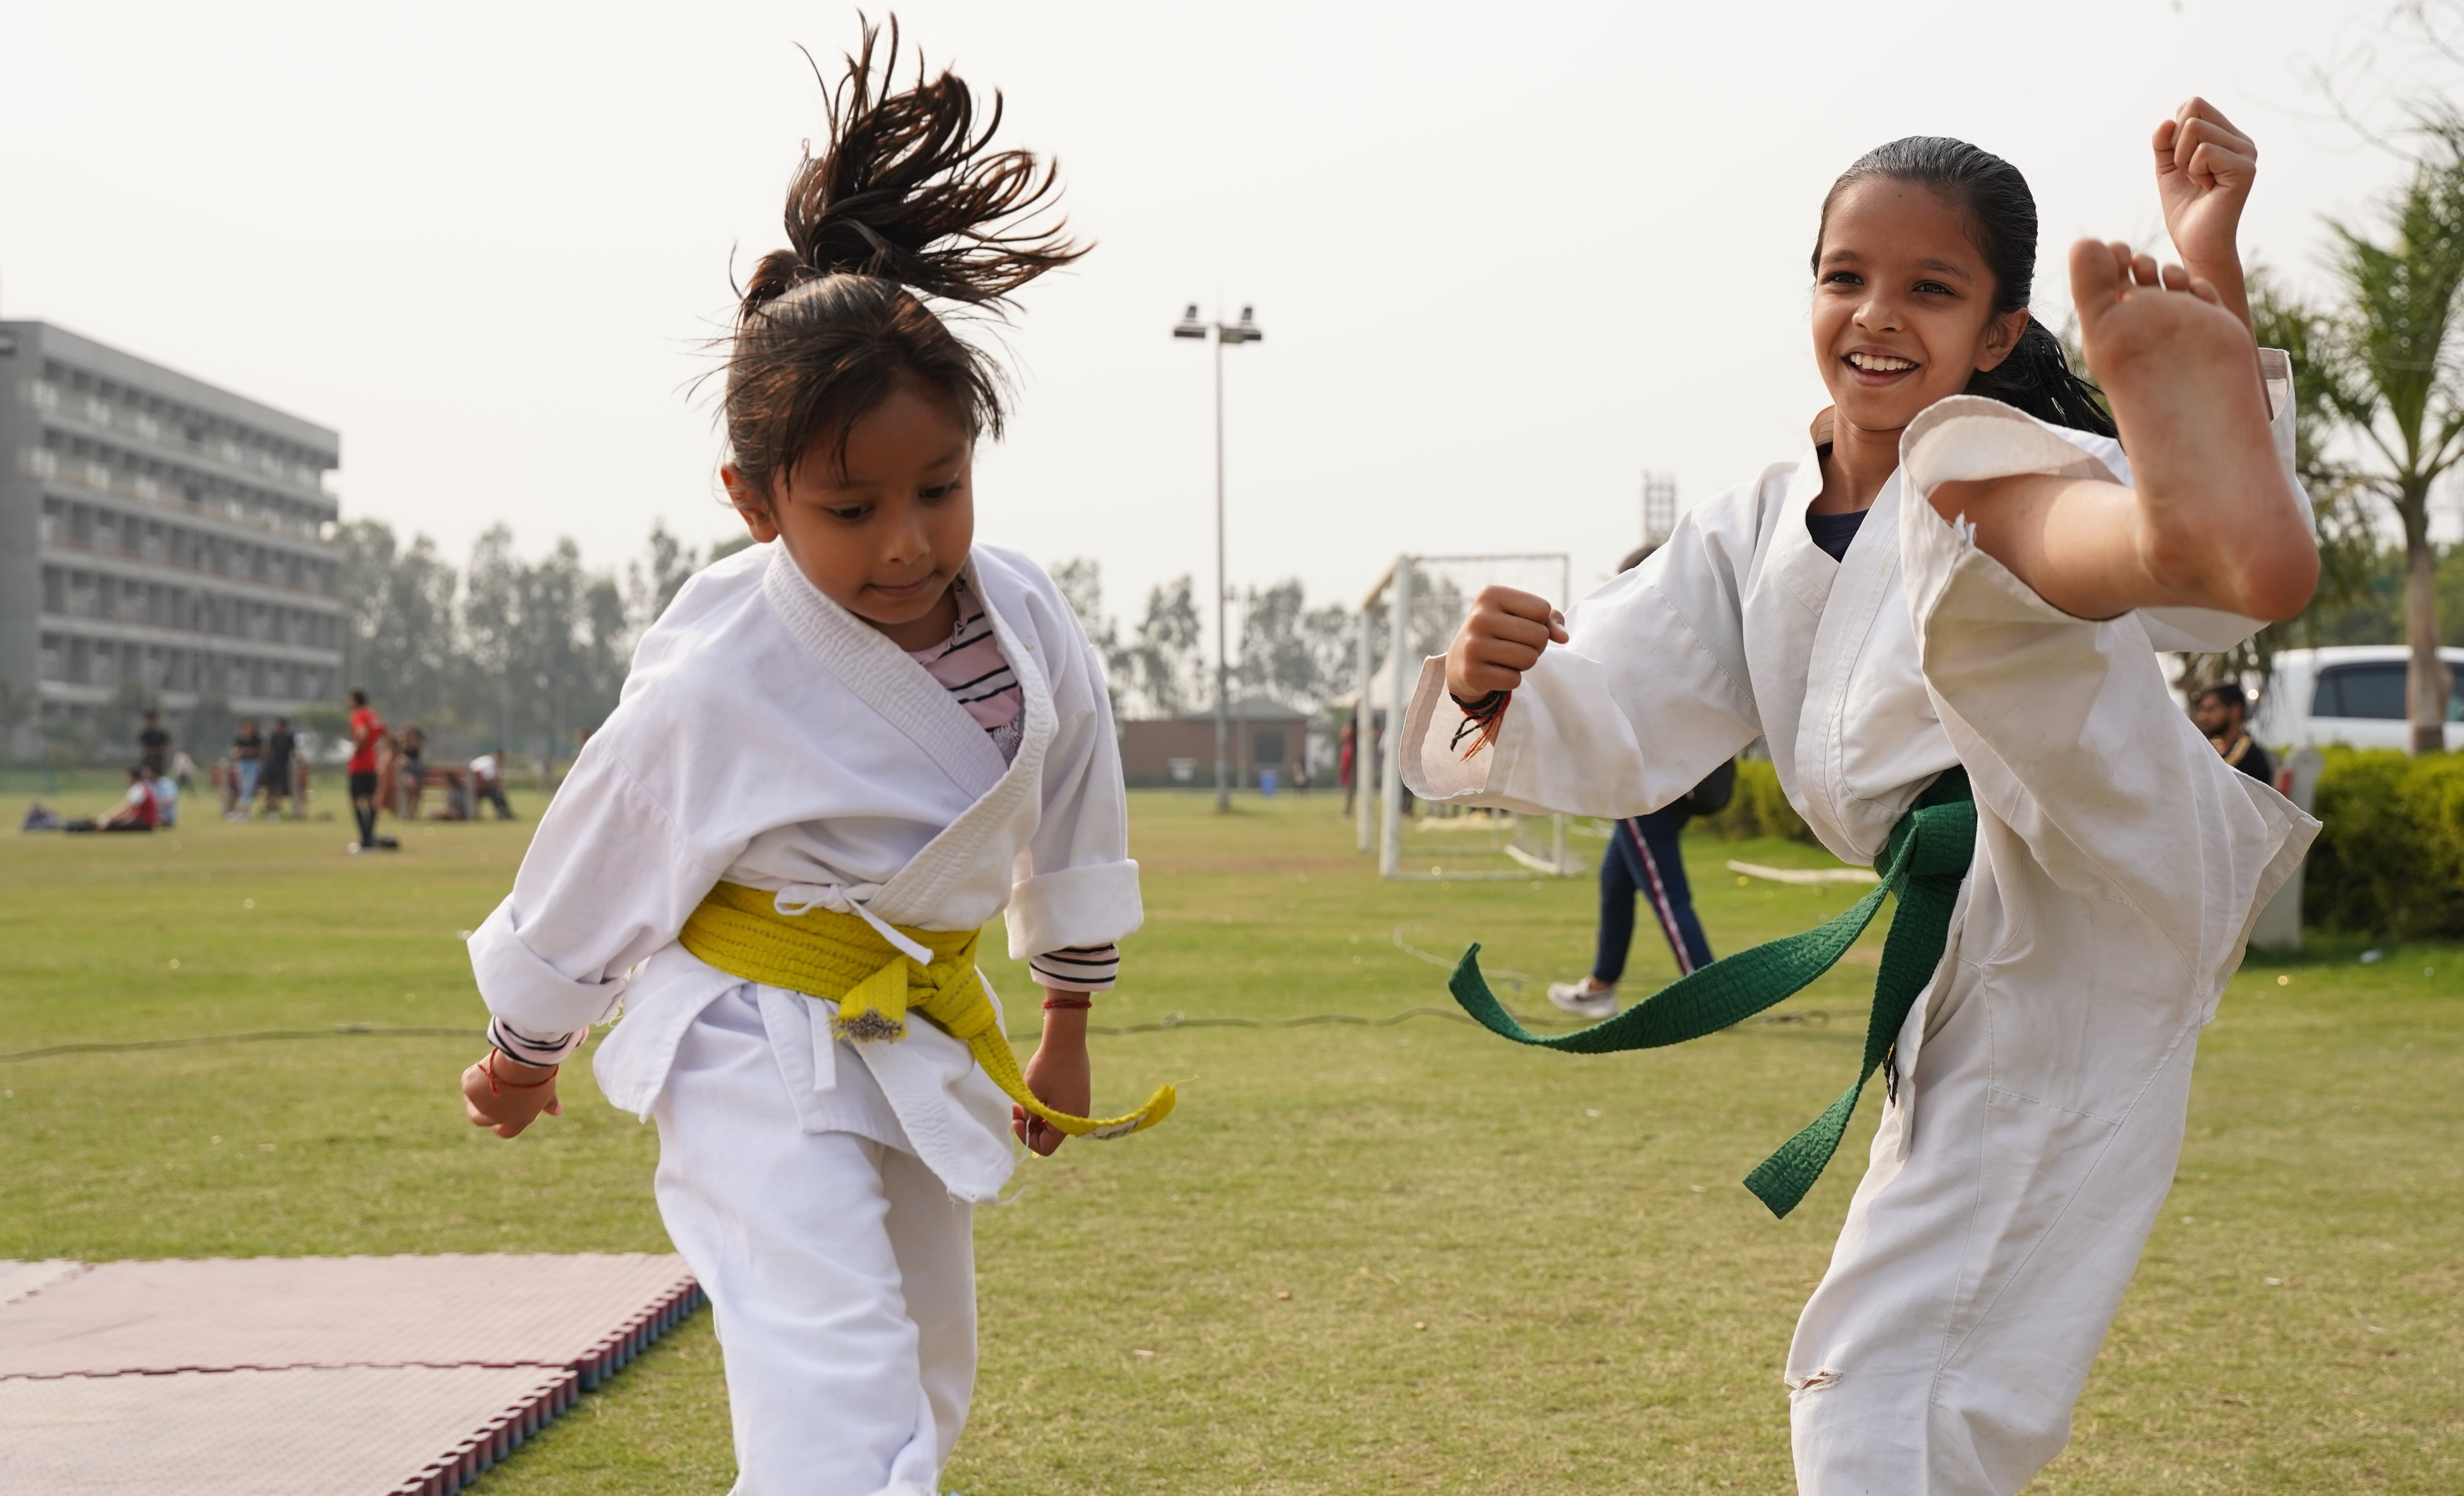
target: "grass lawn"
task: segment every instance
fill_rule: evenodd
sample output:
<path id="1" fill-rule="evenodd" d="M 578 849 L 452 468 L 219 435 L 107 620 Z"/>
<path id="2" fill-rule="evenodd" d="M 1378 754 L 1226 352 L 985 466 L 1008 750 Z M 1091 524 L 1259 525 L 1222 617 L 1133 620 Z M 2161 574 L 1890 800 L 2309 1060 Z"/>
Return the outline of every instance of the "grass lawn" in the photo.
<path id="1" fill-rule="evenodd" d="M 979 1217 L 984 1353 L 975 1411 L 948 1482 L 970 1496 L 1084 1493 L 1775 1491 L 1788 1488 L 1787 1401 L 1778 1375 L 1794 1313 L 1823 1267 L 1856 1173 L 1837 1166 L 1792 1219 L 1775 1222 L 1736 1181 L 1853 1075 L 1874 935 L 1775 1022 L 1658 1054 L 1586 1059 L 1522 1050 L 1439 1017 L 1377 1026 L 1177 1027 L 1096 1040 L 1099 1108 L 1177 1082 L 1181 1110 L 1155 1133 L 1028 1162 L 1016 1202 Z M 2181 1177 L 2079 1411 L 2074 1442 L 2032 1492 L 2453 1492 L 2464 1486 L 2464 950 L 2402 948 L 2366 966 L 2348 948 L 2243 972 L 2203 1044 Z M 667 1249 L 649 1193 L 655 1134 L 597 1101 L 584 1066 L 570 1069 L 566 1115 L 508 1145 L 462 1124 L 453 1084 L 474 1043 L 448 1033 L 333 1035 L 0 1059 L 0 1258 Z M 0 1052 L 341 1026 L 475 1031 L 481 1020 L 460 942 L 507 888 L 529 824 L 409 827 L 398 856 L 344 857 L 348 821 L 230 826 L 209 817 L 157 837 L 17 836 L 0 847 Z M 1220 819 L 1202 795 L 1133 797 L 1149 917 L 1105 1021 L 1378 1015 L 1446 1002 L 1437 966 L 1477 937 L 1490 968 L 1571 977 L 1589 957 L 1592 884 L 1391 885 L 1374 878 L 1328 798 L 1255 801 Z M 479 1484 L 480 1494 L 724 1490 L 732 1472 L 717 1349 L 700 1315 Z M 1857 891 L 1738 883 L 1720 860 L 1810 863 L 1804 847 L 1702 843 L 1690 847 L 1701 912 L 1720 951 L 1810 925 Z M 1646 925 L 1630 981 L 1670 974 Z M 74 814 L 106 803 L 100 782 L 59 797 Z M 1841 1155 L 1861 1159 L 1879 1088 Z M 1021 965 L 989 968 L 1013 999 L 1028 990 Z"/>

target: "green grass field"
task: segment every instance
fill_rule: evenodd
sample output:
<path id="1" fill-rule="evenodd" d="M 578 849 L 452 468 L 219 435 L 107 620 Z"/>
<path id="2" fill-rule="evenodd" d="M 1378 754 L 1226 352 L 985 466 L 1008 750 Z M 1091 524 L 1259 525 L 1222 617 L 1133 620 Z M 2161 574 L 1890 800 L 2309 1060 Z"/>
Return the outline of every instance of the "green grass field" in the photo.
<path id="1" fill-rule="evenodd" d="M 1781 1491 L 1789 1486 L 1782 1358 L 1795 1311 L 1825 1264 L 1856 1171 L 1838 1166 L 1792 1219 L 1775 1222 L 1736 1180 L 1853 1075 L 1872 937 L 1782 1016 L 1674 1051 L 1587 1060 L 1518 1049 L 1439 1017 L 1381 1026 L 1180 1027 L 1097 1039 L 1099 1105 L 1177 1082 L 1181 1110 L 1157 1132 L 1028 1162 L 1016 1202 L 979 1218 L 983 1357 L 975 1412 L 948 1483 L 972 1496 L 1086 1493 Z M 454 1081 L 475 1045 L 451 1034 L 331 1034 L 335 1025 L 475 1031 L 481 1019 L 460 942 L 508 887 L 528 824 L 410 827 L 398 856 L 344 857 L 347 822 L 228 825 L 209 817 L 157 837 L 18 836 L 0 848 L 0 1052 L 303 1029 L 326 1035 L 0 1059 L 0 1258 L 668 1248 L 649 1195 L 655 1135 L 597 1100 L 583 1066 L 569 1070 L 566 1115 L 508 1145 L 461 1122 Z M 2348 949 L 2243 972 L 2204 1043 L 2178 1185 L 2079 1410 L 2074 1442 L 2032 1492 L 2453 1492 L 2464 1487 L 2464 950 L 2402 948 L 2366 966 Z M 1444 1002 L 1441 958 L 1480 938 L 1490 967 L 1571 977 L 1589 957 L 1592 884 L 1393 885 L 1375 879 L 1327 799 L 1251 801 L 1221 819 L 1202 796 L 1133 798 L 1149 917 L 1104 1021 L 1384 1015 Z M 732 1474 L 717 1349 L 702 1314 L 480 1483 L 480 1494 L 723 1491 Z M 1697 843 L 1691 852 L 1702 913 L 1722 951 L 1814 923 L 1851 894 L 1737 881 L 1720 859 L 1807 863 L 1804 847 Z M 1669 974 L 1646 928 L 1631 981 Z M 65 808 L 99 809 L 110 786 L 77 781 Z M 1013 1000 L 1027 990 L 1021 966 L 990 968 Z M 1841 1156 L 1861 1158 L 1877 1094 Z"/>

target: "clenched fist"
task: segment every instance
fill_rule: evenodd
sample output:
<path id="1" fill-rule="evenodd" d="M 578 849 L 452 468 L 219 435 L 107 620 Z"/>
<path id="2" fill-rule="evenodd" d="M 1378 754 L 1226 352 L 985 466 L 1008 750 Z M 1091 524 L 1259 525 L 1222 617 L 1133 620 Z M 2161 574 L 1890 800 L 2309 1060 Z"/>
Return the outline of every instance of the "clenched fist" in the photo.
<path id="1" fill-rule="evenodd" d="M 1479 592 L 1470 614 L 1458 632 L 1447 652 L 1445 672 L 1449 691 L 1462 701 L 1475 701 L 1495 692 L 1514 690 L 1550 644 L 1568 642 L 1563 617 L 1545 598 L 1508 587 L 1490 585 Z"/>

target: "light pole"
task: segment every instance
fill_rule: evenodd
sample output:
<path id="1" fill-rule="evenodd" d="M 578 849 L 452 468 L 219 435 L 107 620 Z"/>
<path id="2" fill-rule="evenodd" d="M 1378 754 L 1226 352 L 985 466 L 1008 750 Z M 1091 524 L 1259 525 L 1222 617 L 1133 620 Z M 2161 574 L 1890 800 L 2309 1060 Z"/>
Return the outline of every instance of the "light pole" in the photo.
<path id="1" fill-rule="evenodd" d="M 1216 672 L 1216 756 L 1215 772 L 1218 811 L 1230 810 L 1230 779 L 1226 610 L 1222 349 L 1227 344 L 1262 342 L 1264 335 L 1255 322 L 1253 308 L 1244 304 L 1238 323 L 1205 322 L 1199 318 L 1197 304 L 1191 303 L 1173 330 L 1174 338 L 1205 340 L 1212 331 L 1215 342 L 1214 374 L 1216 497 L 1216 603 L 1219 661 Z"/>

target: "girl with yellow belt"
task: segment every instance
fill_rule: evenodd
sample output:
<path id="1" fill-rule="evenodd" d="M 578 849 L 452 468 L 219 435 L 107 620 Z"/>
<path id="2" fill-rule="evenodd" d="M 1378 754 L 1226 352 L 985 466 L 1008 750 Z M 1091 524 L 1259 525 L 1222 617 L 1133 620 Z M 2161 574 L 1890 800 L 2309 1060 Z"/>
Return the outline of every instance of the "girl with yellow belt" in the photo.
<path id="1" fill-rule="evenodd" d="M 1126 1116 L 1091 1118 L 1085 1013 L 1142 916 L 1112 726 L 1098 660 L 1062 594 L 1030 560 L 973 539 L 975 442 L 1001 429 L 997 369 L 946 327 L 932 302 L 993 305 L 1082 248 L 1018 220 L 1048 203 L 1054 179 L 1023 151 L 993 151 L 967 85 L 948 73 L 891 93 L 870 32 L 831 97 L 830 139 L 790 187 L 786 248 L 763 258 L 745 292 L 726 368 L 727 491 L 758 542 L 691 581 L 641 643 L 618 710 L 590 740 L 545 817 L 507 898 L 469 942 L 477 981 L 493 1014 L 490 1052 L 463 1077 L 470 1119 L 510 1137 L 555 1103 L 555 1065 L 621 1007 L 594 1070 L 609 1100 L 660 1125 L 657 1199 L 671 1235 L 715 1304 L 743 1493 L 932 1493 L 966 1416 L 976 1354 L 970 1211 L 995 1198 L 1015 1165 L 1011 1135 L 1047 1155 L 1067 1136 L 1134 1133 L 1171 1110 L 1168 1088 Z M 997 913 L 1045 990 L 1043 1040 L 1022 1071 L 973 957 L 979 929 Z"/>

